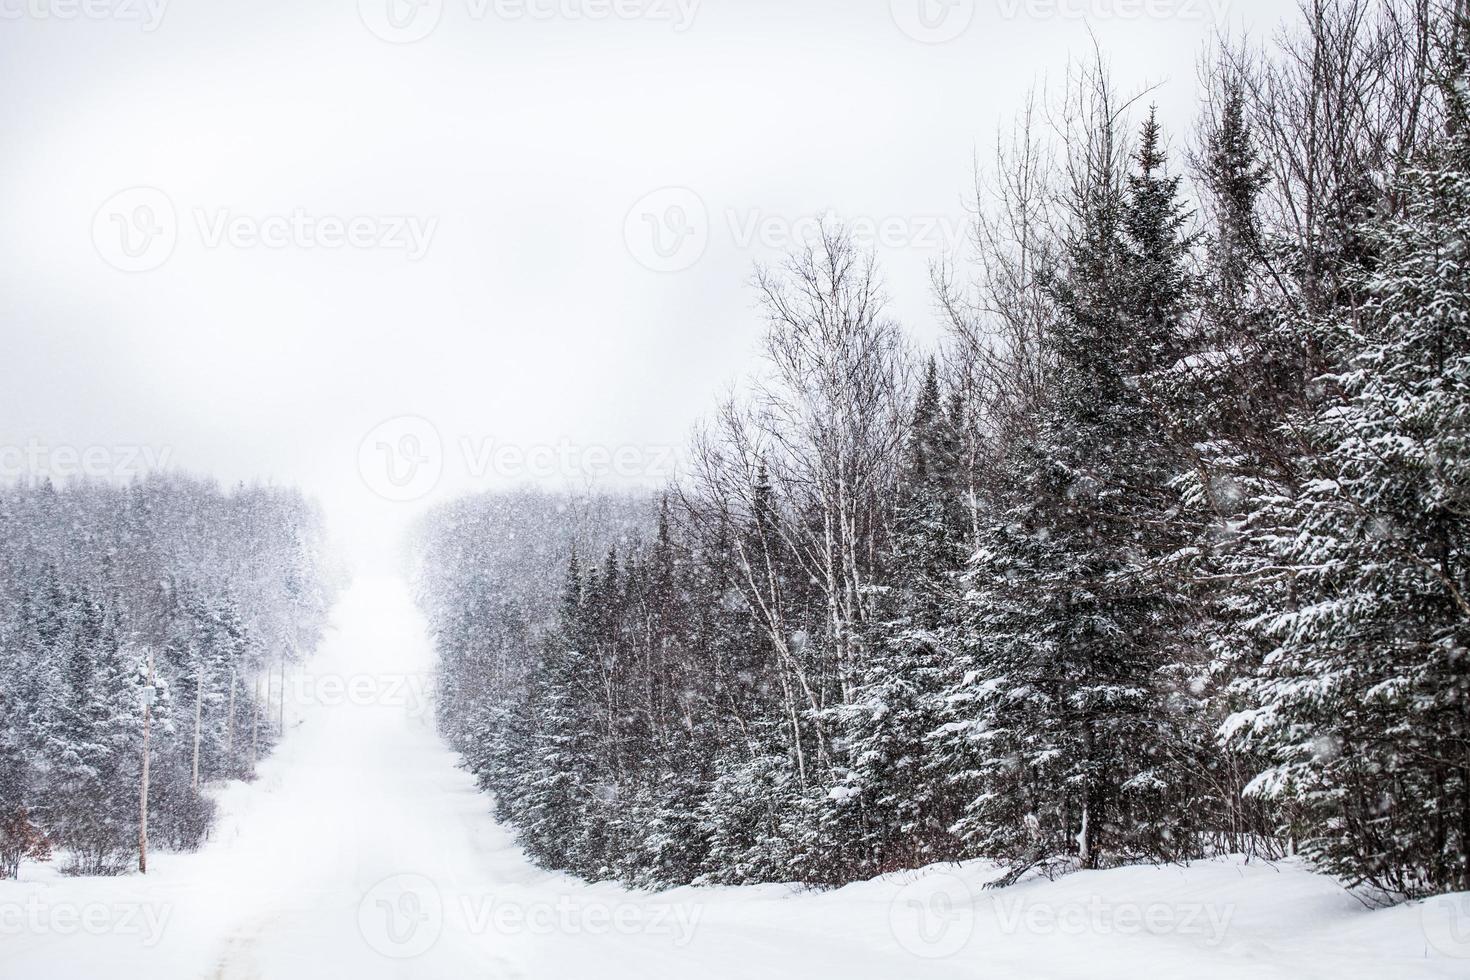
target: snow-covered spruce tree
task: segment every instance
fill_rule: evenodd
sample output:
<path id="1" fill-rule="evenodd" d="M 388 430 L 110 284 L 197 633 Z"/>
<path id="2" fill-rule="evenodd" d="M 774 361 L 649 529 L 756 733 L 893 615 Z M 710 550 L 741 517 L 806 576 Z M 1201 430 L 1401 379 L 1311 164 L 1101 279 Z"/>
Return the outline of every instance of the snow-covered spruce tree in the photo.
<path id="1" fill-rule="evenodd" d="M 70 853 L 67 870 L 82 874 L 106 874 L 121 871 L 137 839 L 138 818 L 137 803 L 141 757 L 142 688 L 145 677 L 141 661 L 124 648 L 116 620 L 95 597 L 80 591 L 71 603 L 69 628 L 61 638 L 61 686 L 57 694 L 57 711 L 46 733 L 45 812 L 47 826 L 56 843 Z"/>
<path id="2" fill-rule="evenodd" d="M 465 768 L 474 775 L 481 790 L 493 795 L 496 819 L 514 827 L 522 826 L 527 797 L 525 782 L 532 760 L 526 748 L 531 742 L 536 717 L 528 692 L 517 692 L 515 699 L 505 702 L 487 699 L 467 708 L 471 714 L 454 722 L 458 732 Z"/>
<path id="3" fill-rule="evenodd" d="M 56 666 L 49 653 L 57 648 L 65 628 L 63 618 L 65 600 L 53 567 L 46 567 L 39 580 L 19 583 L 21 594 L 14 620 L 0 639 L 0 878 L 16 876 L 21 858 L 45 856 L 49 851 L 44 832 L 36 820 L 41 798 L 43 764 L 41 755 L 47 718 L 51 717 L 51 694 L 57 687 Z"/>
<path id="4" fill-rule="evenodd" d="M 1182 596 L 1159 568 L 1179 544 L 1172 523 L 1178 509 L 1174 460 L 1148 383 L 1155 372 L 1175 361 L 1189 283 L 1184 269 L 1190 244 L 1175 177 L 1167 176 L 1159 128 L 1151 117 L 1145 126 L 1132 175 L 1126 178 L 1108 91 L 1096 92 L 1098 112 L 1074 186 L 1072 229 L 1056 294 L 1059 314 L 1046 339 L 1057 365 L 1032 438 L 1009 454 L 1005 495 L 988 511 L 968 576 L 965 625 L 974 668 L 949 698 L 953 719 L 938 734 L 954 764 L 953 778 L 980 788 L 957 827 L 972 851 L 1012 863 L 1016 875 L 1033 865 L 1075 861 L 1086 868 L 1129 859 L 1166 859 L 1188 854 L 1194 846 L 1176 716 L 1194 711 L 1190 691 L 1178 683 L 1180 664 L 1192 656 L 1182 640 Z"/>
<path id="5" fill-rule="evenodd" d="M 1201 745 L 1213 745 L 1220 723 L 1241 704 L 1231 682 L 1259 664 L 1260 648 L 1240 641 L 1240 622 L 1252 614 L 1239 602 L 1235 576 L 1240 570 L 1234 539 L 1242 501 L 1268 486 L 1279 476 L 1283 442 L 1277 423 L 1301 393 L 1302 350 L 1265 293 L 1270 276 L 1258 203 L 1269 179 L 1248 114 L 1244 82 L 1238 70 L 1222 67 L 1213 74 L 1197 173 L 1208 221 L 1198 327 L 1186 340 L 1187 354 L 1158 378 L 1176 447 L 1189 460 L 1178 481 L 1192 545 L 1177 554 L 1179 574 L 1190 579 L 1200 608 L 1196 621 L 1208 653 L 1192 684 L 1202 693 L 1203 715 L 1194 718 L 1188 737 Z M 1259 759 L 1233 745 L 1203 754 L 1195 785 L 1203 811 L 1211 815 L 1210 847 L 1240 853 L 1277 853 L 1274 807 L 1243 792 L 1259 767 Z"/>
<path id="6" fill-rule="evenodd" d="M 528 850 L 545 865 L 591 878 L 606 878 L 606 825 L 602 819 L 605 740 L 604 719 L 600 712 L 599 672 L 593 648 L 597 638 L 592 620 L 603 585 L 595 568 L 584 577 L 574 556 L 568 570 L 559 628 L 543 638 L 541 658 L 532 670 L 531 695 L 533 718 L 532 761 L 524 781 L 522 806 L 526 821 L 521 830 Z"/>
<path id="7" fill-rule="evenodd" d="M 530 742 L 520 804 L 525 821 L 520 828 L 522 843 L 535 860 L 550 868 L 567 869 L 572 865 L 573 837 L 577 830 L 576 793 L 568 769 L 578 721 L 571 686 L 568 649 L 577 644 L 577 618 L 582 599 L 582 573 L 578 556 L 573 552 L 568 565 L 561 606 L 558 612 L 559 629 L 541 640 L 538 660 L 532 665 L 528 688 Z"/>
<path id="8" fill-rule="evenodd" d="M 254 706 L 247 683 L 231 695 L 229 642 L 208 645 L 223 659 L 201 676 L 171 644 L 197 616 L 185 610 L 185 598 L 206 610 L 214 632 L 241 637 L 267 629 L 310 643 L 327 601 L 311 549 L 316 519 L 300 496 L 273 490 L 238 490 L 230 494 L 186 477 L 156 477 L 123 488 L 95 483 L 0 485 L 0 698 L 4 698 L 4 753 L 11 756 L 18 741 L 20 763 L 6 764 L 0 851 L 13 872 L 16 857 L 37 857 L 48 839 L 63 855 L 64 867 L 77 871 L 122 870 L 137 850 L 140 803 L 140 726 L 146 661 L 156 666 L 148 802 L 151 843 L 164 847 L 193 847 L 207 831 L 213 805 L 194 787 L 194 705 L 200 706 L 200 781 L 243 771 L 256 748 L 244 728 Z M 192 694 L 182 726 L 169 724 L 171 689 Z M 223 764 L 233 739 L 238 768 Z M 228 706 L 233 699 L 240 724 L 232 732 Z"/>
<path id="9" fill-rule="evenodd" d="M 228 675 L 228 665 L 235 652 L 232 648 L 235 641 L 220 618 L 220 609 L 212 608 L 207 598 L 196 588 L 185 586 L 181 592 L 170 641 L 165 648 L 163 660 L 179 682 L 180 708 L 187 717 L 180 720 L 189 743 L 190 786 L 197 789 L 202 774 L 206 780 L 217 767 L 217 760 L 223 751 L 223 730 L 211 724 L 220 700 L 214 692 L 220 680 Z"/>
<path id="10" fill-rule="evenodd" d="M 729 884 L 778 881 L 795 877 L 794 870 L 802 864 L 794 842 L 801 834 L 805 793 L 787 755 L 781 751 L 781 729 L 763 724 L 749 734 L 759 743 L 771 748 L 753 756 L 730 749 L 716 763 L 716 775 L 701 808 L 701 819 L 709 839 L 707 865 L 700 883 Z"/>
<path id="11" fill-rule="evenodd" d="M 718 746 L 711 680 L 719 640 L 703 647 L 694 640 L 699 633 L 696 599 L 691 588 L 688 553 L 675 538 L 671 502 L 666 498 L 660 502 L 654 539 L 650 547 L 626 549 L 621 621 L 628 652 L 618 683 L 624 689 L 619 732 L 623 761 L 616 815 L 616 832 L 622 852 L 617 871 L 620 878 L 641 887 L 691 883 L 702 871 L 705 847 L 699 811 L 707 789 L 712 756 Z"/>
<path id="12" fill-rule="evenodd" d="M 901 499 L 895 512 L 887 574 L 878 599 L 879 618 L 868 630 L 856 702 L 844 710 L 845 754 L 850 762 L 844 777 L 831 791 L 824 829 L 850 855 L 847 876 L 868 876 L 899 867 L 912 867 L 956 857 L 959 848 L 949 829 L 957 813 L 930 757 L 927 735 L 941 723 L 941 699 L 949 659 L 946 632 L 958 595 L 958 575 L 965 561 L 961 532 L 966 523 L 957 494 L 956 456 L 959 440 L 941 394 L 937 366 L 931 358 L 917 398 L 903 465 Z"/>
<path id="13" fill-rule="evenodd" d="M 1256 501 L 1250 524 L 1259 580 L 1270 597 L 1272 580 L 1286 581 L 1293 602 L 1284 608 L 1268 604 L 1249 625 L 1272 646 L 1259 673 L 1243 684 L 1254 705 L 1230 718 L 1224 732 L 1234 743 L 1267 755 L 1273 764 L 1252 782 L 1254 793 L 1298 802 L 1308 822 L 1304 851 L 1343 878 L 1409 896 L 1470 889 L 1470 451 L 1470 143 L 1467 139 L 1463 61 L 1454 58 L 1448 91 L 1453 133 L 1406 174 L 1399 189 L 1401 212 L 1365 230 L 1378 259 L 1357 278 L 1364 301 L 1310 323 L 1326 348 L 1341 351 L 1340 367 L 1320 379 L 1325 405 L 1289 423 L 1303 447 L 1300 486 Z"/>
<path id="14" fill-rule="evenodd" d="M 21 859 L 45 860 L 50 855 L 50 847 L 43 831 L 33 818 L 31 809 L 35 802 L 38 779 L 36 768 L 27 749 L 23 719 L 24 707 L 17 690 L 18 664 L 0 662 L 0 879 L 16 877 Z"/>

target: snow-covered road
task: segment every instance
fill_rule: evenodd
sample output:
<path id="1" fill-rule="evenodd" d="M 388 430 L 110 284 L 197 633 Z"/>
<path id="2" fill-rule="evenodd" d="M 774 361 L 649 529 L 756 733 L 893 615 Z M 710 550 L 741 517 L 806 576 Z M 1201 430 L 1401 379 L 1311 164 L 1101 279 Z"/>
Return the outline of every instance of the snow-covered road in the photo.
<path id="1" fill-rule="evenodd" d="M 431 654 L 422 622 L 401 580 L 362 579 L 345 594 L 319 657 L 289 685 L 288 738 L 252 786 L 229 786 L 220 797 L 225 813 L 208 846 L 195 855 L 158 855 L 148 878 L 70 879 L 28 864 L 19 883 L 0 883 L 0 979 L 143 978 L 465 978 L 546 980 L 781 977 L 907 980 L 911 978 L 1112 976 L 1295 977 L 1470 976 L 1470 903 L 1447 897 L 1431 904 L 1370 912 L 1327 880 L 1296 868 L 1214 862 L 1187 869 L 1126 868 L 983 893 L 984 868 L 921 871 L 821 894 L 780 887 L 688 889 L 648 897 L 531 868 L 433 729 L 427 697 Z"/>

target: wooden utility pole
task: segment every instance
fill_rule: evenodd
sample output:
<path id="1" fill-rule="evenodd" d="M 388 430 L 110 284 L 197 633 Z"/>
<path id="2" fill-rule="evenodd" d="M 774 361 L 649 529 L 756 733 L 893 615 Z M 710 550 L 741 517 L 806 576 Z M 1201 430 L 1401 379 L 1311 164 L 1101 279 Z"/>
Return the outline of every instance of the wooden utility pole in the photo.
<path id="1" fill-rule="evenodd" d="M 139 854 L 139 872 L 147 874 L 148 825 L 148 802 L 150 767 L 150 743 L 151 709 L 156 696 L 153 649 L 150 645 L 148 655 L 148 682 L 143 692 L 142 753 L 140 801 Z"/>

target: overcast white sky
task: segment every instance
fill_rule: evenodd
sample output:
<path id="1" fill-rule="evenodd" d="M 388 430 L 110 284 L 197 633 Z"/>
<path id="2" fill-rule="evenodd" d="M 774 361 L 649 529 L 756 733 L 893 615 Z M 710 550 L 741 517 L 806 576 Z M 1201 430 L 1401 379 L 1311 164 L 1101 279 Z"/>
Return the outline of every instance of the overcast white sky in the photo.
<path id="1" fill-rule="evenodd" d="M 66 449 L 143 446 L 190 471 L 303 484 L 345 530 L 388 530 L 425 503 L 521 467 L 516 458 L 479 455 L 486 445 L 640 447 L 651 467 L 750 365 L 761 326 L 748 285 L 752 262 L 773 255 L 774 233 L 824 208 L 855 220 L 901 219 L 904 234 L 879 249 L 896 313 L 920 339 L 935 336 L 926 269 L 961 222 L 972 162 L 1035 81 L 1087 51 L 1089 22 L 1126 86 L 1153 81 L 1166 122 L 1193 118 L 1196 57 L 1223 2 L 1226 22 L 1267 31 L 1291 11 L 1274 0 L 576 0 L 0 0 L 0 325 L 6 370 L 0 393 L 0 467 L 67 469 Z M 361 474 L 360 459 L 404 452 L 396 481 Z M 444 463 L 405 468 L 441 437 Z M 407 414 L 432 423 L 398 422 L 368 438 L 378 424 Z M 546 471 L 545 455 L 523 464 L 530 475 Z"/>

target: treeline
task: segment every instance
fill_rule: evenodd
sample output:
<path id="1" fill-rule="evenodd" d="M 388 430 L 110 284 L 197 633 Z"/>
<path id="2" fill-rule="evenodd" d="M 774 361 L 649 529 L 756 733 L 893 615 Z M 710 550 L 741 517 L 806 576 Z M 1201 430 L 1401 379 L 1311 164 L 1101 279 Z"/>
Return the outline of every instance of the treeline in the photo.
<path id="1" fill-rule="evenodd" d="M 1062 93 L 1033 101 L 980 183 L 974 280 L 940 267 L 935 290 L 952 330 L 939 357 L 920 359 L 884 312 L 878 273 L 839 228 L 757 281 L 769 322 L 762 372 L 698 434 L 685 478 L 651 511 L 643 541 L 572 554 L 555 588 L 543 577 L 535 601 L 497 607 L 498 569 L 474 564 L 475 541 L 529 531 L 500 523 L 485 500 L 431 517 L 421 559 L 441 572 L 430 609 L 449 690 L 439 721 L 533 856 L 549 867 L 645 885 L 783 880 L 835 883 L 935 861 L 989 857 L 1022 874 L 1229 853 L 1304 853 L 1345 880 L 1404 896 L 1470 888 L 1470 146 L 1464 9 L 1426 0 L 1311 0 L 1300 25 L 1265 48 L 1223 42 L 1204 65 L 1200 127 L 1176 150 L 1140 97 L 1121 97 L 1100 66 L 1073 71 Z"/>
<path id="2" fill-rule="evenodd" d="M 324 557 L 322 521 L 316 510 L 294 491 L 244 486 L 229 492 L 189 478 L 153 476 L 124 487 L 102 484 L 26 483 L 0 488 L 0 877 L 16 875 L 21 859 L 47 859 L 60 852 L 67 873 L 108 874 L 138 865 L 146 738 L 148 838 L 153 848 L 194 849 L 208 833 L 216 808 L 204 789 L 214 779 L 253 778 L 255 763 L 271 749 L 279 734 L 271 702 L 270 668 L 313 647 L 325 621 L 334 575 Z"/>
<path id="3" fill-rule="evenodd" d="M 416 529 L 412 540 L 410 577 L 434 638 L 438 668 L 435 694 L 438 721 L 458 747 L 466 744 L 456 733 L 482 706 L 503 704 L 521 695 L 536 639 L 555 624 L 554 594 L 570 553 L 596 552 L 635 540 L 647 528 L 647 502 L 641 497 L 601 493 L 576 496 L 550 493 L 528 488 L 506 493 L 493 493 L 456 500 L 436 508 Z"/>

